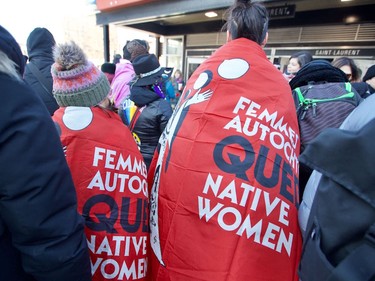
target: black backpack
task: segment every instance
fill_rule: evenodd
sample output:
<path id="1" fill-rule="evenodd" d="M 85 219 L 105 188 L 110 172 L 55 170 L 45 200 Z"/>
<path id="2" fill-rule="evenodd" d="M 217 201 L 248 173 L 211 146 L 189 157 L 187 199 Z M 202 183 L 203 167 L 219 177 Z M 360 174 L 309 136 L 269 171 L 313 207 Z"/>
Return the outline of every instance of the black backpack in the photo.
<path id="1" fill-rule="evenodd" d="M 362 99 L 355 89 L 351 85 L 349 82 L 342 82 L 338 83 L 314 83 L 295 88 L 293 91 L 293 96 L 296 108 L 300 130 L 301 153 L 309 143 L 325 128 L 338 128 L 349 114 L 358 106 Z"/>
<path id="2" fill-rule="evenodd" d="M 300 161 L 307 164 L 312 168 L 321 172 L 322 176 L 319 182 L 311 208 L 305 234 L 301 259 L 299 269 L 299 275 L 302 281 L 375 281 L 375 149 L 373 145 L 373 139 L 375 139 L 375 118 L 356 133 L 335 129 L 327 129 L 320 135 L 306 149 L 305 153 L 300 156 Z"/>

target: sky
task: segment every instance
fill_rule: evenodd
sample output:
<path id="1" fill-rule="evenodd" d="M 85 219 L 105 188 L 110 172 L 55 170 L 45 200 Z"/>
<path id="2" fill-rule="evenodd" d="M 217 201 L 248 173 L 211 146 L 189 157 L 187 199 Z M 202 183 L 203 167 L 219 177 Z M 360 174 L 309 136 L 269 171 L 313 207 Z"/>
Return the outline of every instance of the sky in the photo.
<path id="1" fill-rule="evenodd" d="M 45 27 L 51 31 L 57 42 L 61 38 L 63 38 L 63 31 L 61 25 L 62 20 L 67 13 L 70 16 L 79 16 L 85 13 L 87 14 L 89 9 L 88 0 L 0 0 L 0 24 L 12 34 L 20 45 L 24 45 L 30 32 L 36 27 Z"/>

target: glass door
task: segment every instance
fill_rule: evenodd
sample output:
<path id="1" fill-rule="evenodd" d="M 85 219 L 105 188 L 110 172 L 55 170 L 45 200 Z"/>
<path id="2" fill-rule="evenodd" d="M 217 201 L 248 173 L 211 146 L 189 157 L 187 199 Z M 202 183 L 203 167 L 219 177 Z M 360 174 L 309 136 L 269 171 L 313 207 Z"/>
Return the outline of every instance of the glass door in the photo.
<path id="1" fill-rule="evenodd" d="M 199 66 L 200 64 L 206 60 L 206 57 L 187 57 L 187 61 L 186 70 L 184 75 L 185 81 L 187 81 L 193 73 Z"/>

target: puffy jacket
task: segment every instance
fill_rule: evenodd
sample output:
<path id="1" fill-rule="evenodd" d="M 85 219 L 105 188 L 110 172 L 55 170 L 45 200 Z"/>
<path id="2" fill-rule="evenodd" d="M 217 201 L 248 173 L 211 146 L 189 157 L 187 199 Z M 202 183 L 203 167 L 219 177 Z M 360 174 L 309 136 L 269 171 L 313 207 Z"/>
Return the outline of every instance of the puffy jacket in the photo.
<path id="1" fill-rule="evenodd" d="M 134 75 L 134 70 L 132 65 L 129 60 L 122 59 L 116 66 L 115 75 L 112 81 L 111 86 L 112 91 L 109 95 L 110 100 L 112 101 L 116 108 L 121 108 L 121 102 L 125 99 L 129 97 L 130 93 L 130 88 L 129 83 L 135 74 Z"/>
<path id="2" fill-rule="evenodd" d="M 0 259 L 0 280 L 5 281 L 91 281 L 91 273 L 86 240 L 83 232 L 84 228 L 83 219 L 77 212 L 77 202 L 75 190 L 69 169 L 65 159 L 60 141 L 54 125 L 40 98 L 34 93 L 28 85 L 2 73 L 0 68 L 0 102 L 3 107 L 0 111 Z"/>
<path id="3" fill-rule="evenodd" d="M 52 94 L 53 83 L 51 73 L 51 66 L 54 62 L 53 57 L 53 49 L 55 42 L 53 35 L 45 28 L 35 28 L 30 34 L 27 40 L 27 49 L 29 60 L 29 64 L 26 65 L 24 76 L 24 79 L 42 99 L 48 110 L 52 116 L 59 106 L 58 105 Z M 45 79 L 47 83 L 46 87 L 48 91 L 48 94 L 36 77 L 30 70 L 30 63 L 32 63 L 40 70 L 41 74 Z"/>
<path id="4" fill-rule="evenodd" d="M 134 121 L 130 125 L 131 130 L 137 141 L 138 139 L 140 146 L 140 150 L 144 158 L 147 167 L 149 167 L 154 154 L 155 149 L 157 146 L 159 138 L 166 126 L 172 114 L 172 109 L 170 103 L 165 99 L 161 98 L 155 93 L 145 87 L 139 87 L 135 86 L 131 88 L 131 94 L 130 98 L 139 108 L 139 117 L 134 117 Z"/>

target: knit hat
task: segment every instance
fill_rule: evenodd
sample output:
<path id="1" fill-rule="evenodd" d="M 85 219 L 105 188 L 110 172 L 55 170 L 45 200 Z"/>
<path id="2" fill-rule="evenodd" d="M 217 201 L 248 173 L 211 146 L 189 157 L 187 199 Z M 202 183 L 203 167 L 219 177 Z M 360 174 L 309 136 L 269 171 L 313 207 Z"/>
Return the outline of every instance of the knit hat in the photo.
<path id="1" fill-rule="evenodd" d="M 289 84 L 292 89 L 306 85 L 312 82 L 330 82 L 334 83 L 345 82 L 349 82 L 344 72 L 338 68 L 331 65 L 328 61 L 324 60 L 313 60 L 302 67 L 297 73 L 294 78 L 289 81 Z"/>
<path id="2" fill-rule="evenodd" d="M 363 82 L 367 82 L 365 81 L 369 80 L 375 76 L 375 65 L 371 65 L 373 66 L 369 67 L 366 73 L 363 78 Z"/>
<path id="3" fill-rule="evenodd" d="M 129 84 L 133 86 L 141 86 L 152 85 L 160 80 L 165 80 L 169 78 L 172 74 L 173 68 L 161 67 L 159 62 L 157 58 L 154 54 L 147 54 L 136 57 L 132 64 L 136 75 L 132 81 Z"/>
<path id="4" fill-rule="evenodd" d="M 4 28 L 0 25 L 0 50 L 2 51 L 17 65 L 20 75 L 23 75 L 26 61 L 24 56 L 21 51 L 19 45 L 11 34 Z"/>
<path id="5" fill-rule="evenodd" d="M 60 107 L 73 106 L 78 106 L 89 107 L 97 105 L 106 98 L 110 91 L 110 85 L 104 73 L 94 66 L 92 62 L 87 61 L 86 55 L 83 51 L 75 42 L 71 41 L 70 43 L 60 44 L 55 47 L 53 52 L 55 63 L 51 66 L 51 71 L 53 79 L 53 94 Z"/>
<path id="6" fill-rule="evenodd" d="M 135 39 L 131 41 L 129 41 L 127 42 L 123 49 L 124 60 L 125 59 L 132 61 L 138 56 L 141 55 L 148 54 L 149 49 L 149 45 L 148 44 L 145 40 Z"/>

